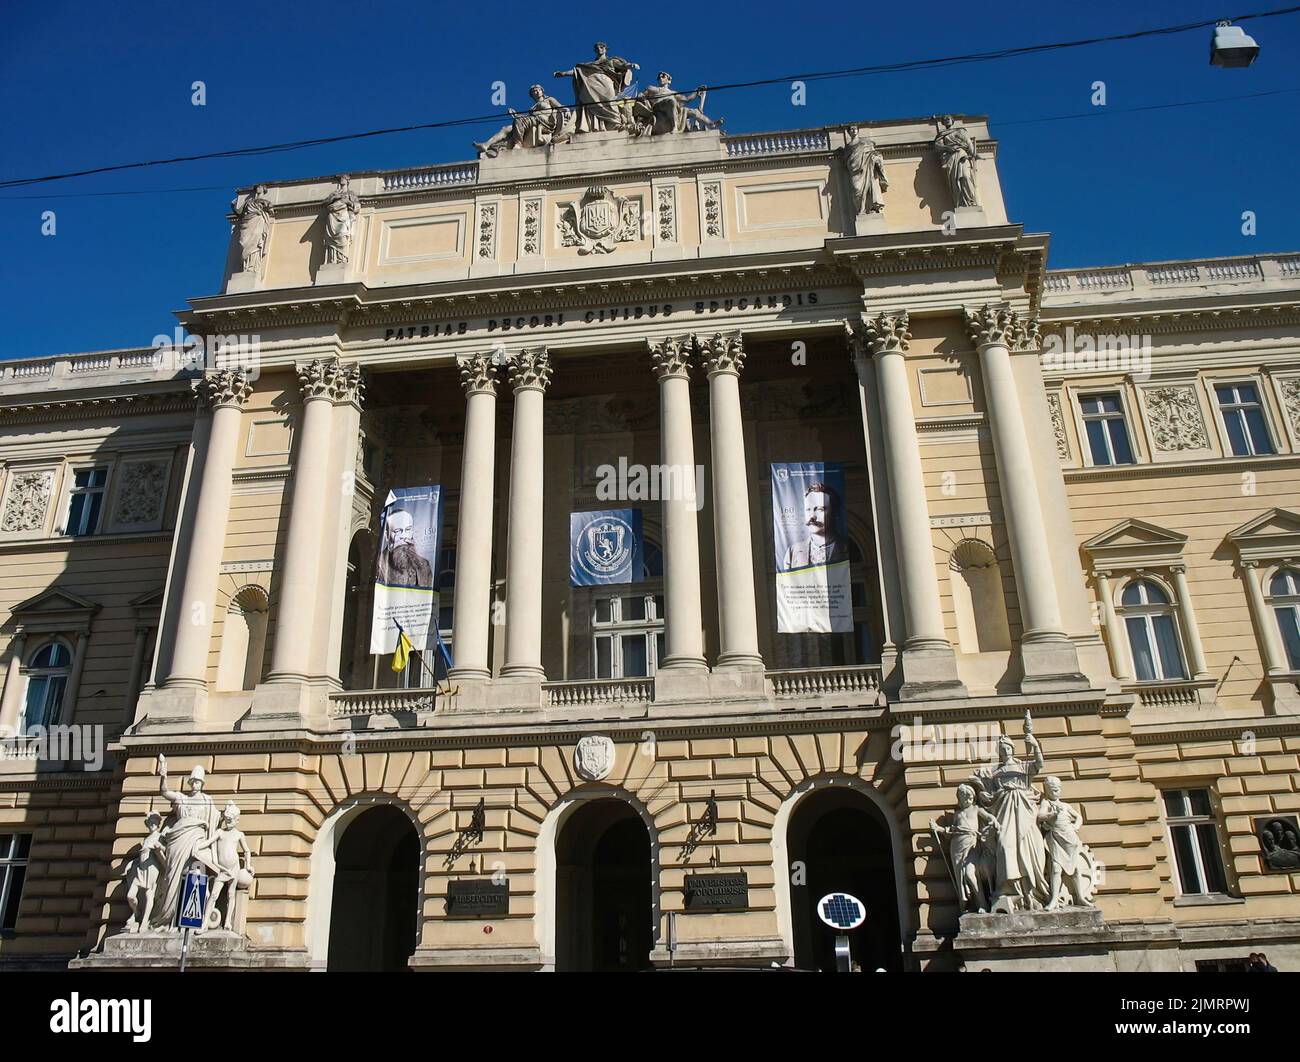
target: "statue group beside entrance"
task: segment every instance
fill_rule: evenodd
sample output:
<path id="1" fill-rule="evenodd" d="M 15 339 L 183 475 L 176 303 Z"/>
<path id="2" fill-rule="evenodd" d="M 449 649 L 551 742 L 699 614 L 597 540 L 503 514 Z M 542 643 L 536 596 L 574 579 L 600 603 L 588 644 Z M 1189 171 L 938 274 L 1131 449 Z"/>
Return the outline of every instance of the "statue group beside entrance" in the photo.
<path id="1" fill-rule="evenodd" d="M 931 821 L 931 827 L 955 885 L 961 910 L 997 913 L 1053 911 L 1067 906 L 1093 908 L 1092 896 L 1100 880 L 1100 866 L 1077 833 L 1083 821 L 1077 810 L 1061 798 L 1061 779 L 1046 775 L 1041 793 L 1031 785 L 1044 768 L 1044 758 L 1027 712 L 1025 724 L 1026 759 L 1017 759 L 1012 739 L 1004 734 L 998 741 L 998 763 L 974 771 L 970 782 L 957 787 L 958 804 L 947 827 Z"/>
<path id="2" fill-rule="evenodd" d="M 566 142 L 591 132 L 624 132 L 633 137 L 656 136 L 717 128 L 723 121 L 710 119 L 704 112 L 707 89 L 704 85 L 686 93 L 672 88 L 672 75 L 664 70 L 657 74 L 655 83 L 637 94 L 633 85 L 640 65 L 609 53 L 605 42 L 595 43 L 593 58 L 565 70 L 555 71 L 554 77 L 571 79 L 574 100 L 571 107 L 548 95 L 540 84 L 529 88 L 533 106 L 525 113 L 510 110 L 511 122 L 485 141 L 473 144 L 481 157 L 495 157 L 502 150 L 539 147 Z"/>
<path id="3" fill-rule="evenodd" d="M 171 803 L 171 814 L 165 824 L 161 813 L 151 810 L 144 819 L 149 831 L 124 872 L 128 883 L 127 901 L 132 914 L 123 929 L 128 933 L 178 931 L 178 914 L 187 874 L 193 867 L 208 876 L 208 893 L 203 921 L 205 929 L 222 928 L 230 932 L 243 928 L 237 924 L 237 909 L 253 880 L 251 850 L 244 835 L 238 828 L 239 808 L 231 801 L 219 815 L 212 799 L 204 790 L 205 772 L 201 766 L 194 767 L 187 778 L 188 792 L 173 791 L 168 784 L 166 757 L 159 755 L 157 767 L 161 795 Z"/>

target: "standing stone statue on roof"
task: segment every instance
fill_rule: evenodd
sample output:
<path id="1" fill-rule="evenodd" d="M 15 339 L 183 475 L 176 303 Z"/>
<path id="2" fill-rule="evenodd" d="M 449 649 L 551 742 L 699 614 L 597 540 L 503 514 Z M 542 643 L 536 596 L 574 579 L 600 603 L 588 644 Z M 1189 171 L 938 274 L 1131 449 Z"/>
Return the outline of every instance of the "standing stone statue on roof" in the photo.
<path id="1" fill-rule="evenodd" d="M 360 198 L 349 189 L 349 177 L 345 174 L 338 177 L 336 190 L 324 201 L 325 215 L 325 264 L 346 264 L 349 259 L 356 218 L 360 211 Z"/>
<path id="2" fill-rule="evenodd" d="M 267 186 L 258 184 L 253 193 L 244 197 L 242 202 L 237 198 L 232 205 L 239 240 L 242 272 L 257 272 L 261 267 L 268 244 L 273 214 L 272 205 L 266 196 Z"/>
<path id="3" fill-rule="evenodd" d="M 853 186 L 856 215 L 861 215 L 884 212 L 883 194 L 889 186 L 885 172 L 882 154 L 876 149 L 874 141 L 859 136 L 859 129 L 855 124 L 846 128 L 846 144 L 837 151 L 844 162 Z"/>
<path id="4" fill-rule="evenodd" d="M 948 179 L 953 199 L 953 205 L 957 208 L 976 208 L 980 206 L 976 182 L 977 146 L 966 127 L 957 124 L 951 115 L 946 115 L 938 120 L 938 130 L 934 142 L 934 146 Z"/>
<path id="5" fill-rule="evenodd" d="M 608 55 L 607 45 L 603 42 L 596 42 L 594 60 L 576 64 L 571 69 L 554 72 L 554 77 L 572 77 L 577 113 L 575 127 L 577 132 L 586 132 L 627 129 L 629 125 L 628 113 L 620 101 L 625 90 L 630 86 L 634 72 L 640 67 L 620 57 Z"/>

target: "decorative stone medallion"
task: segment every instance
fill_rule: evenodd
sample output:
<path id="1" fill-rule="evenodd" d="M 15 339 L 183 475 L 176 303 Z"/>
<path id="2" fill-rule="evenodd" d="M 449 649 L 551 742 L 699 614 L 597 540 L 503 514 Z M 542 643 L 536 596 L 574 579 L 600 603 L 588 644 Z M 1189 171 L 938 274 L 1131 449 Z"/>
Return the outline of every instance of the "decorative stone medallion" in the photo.
<path id="1" fill-rule="evenodd" d="M 564 204 L 559 213 L 558 222 L 562 246 L 577 247 L 580 255 L 612 252 L 618 243 L 638 240 L 641 235 L 641 221 L 638 203 L 634 200 L 617 196 L 608 187 L 591 187 L 579 202 Z"/>
<path id="2" fill-rule="evenodd" d="M 611 738 L 601 735 L 588 735 L 579 740 L 575 749 L 574 760 L 576 772 L 586 781 L 601 781 L 609 776 L 615 765 L 615 747 Z"/>
<path id="3" fill-rule="evenodd" d="M 1261 855 L 1266 871 L 1288 873 L 1300 870 L 1300 822 L 1294 815 L 1283 815 L 1254 818 L 1255 832 L 1261 846 Z"/>

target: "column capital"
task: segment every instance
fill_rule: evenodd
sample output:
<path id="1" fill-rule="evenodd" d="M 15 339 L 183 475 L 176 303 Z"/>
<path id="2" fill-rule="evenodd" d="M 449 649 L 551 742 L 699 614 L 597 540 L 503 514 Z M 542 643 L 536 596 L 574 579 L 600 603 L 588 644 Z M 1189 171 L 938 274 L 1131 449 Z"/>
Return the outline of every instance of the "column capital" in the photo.
<path id="1" fill-rule="evenodd" d="M 692 344 L 698 352 L 710 377 L 720 374 L 739 375 L 743 369 L 746 356 L 741 333 L 737 331 L 728 334 L 716 333 L 711 337 L 691 336 Z"/>
<path id="2" fill-rule="evenodd" d="M 509 379 L 513 389 L 516 393 L 527 390 L 534 390 L 545 392 L 552 378 L 552 367 L 547 348 L 539 347 L 531 350 L 522 350 L 509 357 L 508 366 Z"/>
<path id="3" fill-rule="evenodd" d="M 973 344 L 977 349 L 993 345 L 1000 345 L 1012 350 L 1037 350 L 1041 344 L 1039 321 L 1036 317 L 1022 316 L 1008 307 L 986 304 L 978 309 L 965 308 L 963 312 L 965 326 Z"/>
<path id="4" fill-rule="evenodd" d="M 365 386 L 359 365 L 355 363 L 345 363 L 336 357 L 330 357 L 297 364 L 296 369 L 302 396 L 304 402 L 316 399 L 327 399 L 336 404 L 354 403 L 360 406 Z"/>
<path id="5" fill-rule="evenodd" d="M 192 388 L 201 405 L 212 410 L 225 407 L 242 408 L 252 391 L 252 385 L 246 372 L 242 368 L 214 370 L 205 374 L 203 378 L 194 382 Z"/>
<path id="6" fill-rule="evenodd" d="M 905 353 L 910 344 L 910 317 L 906 310 L 894 314 L 880 313 L 873 316 L 864 313 L 856 324 L 849 322 L 856 341 L 861 344 L 864 351 L 874 355 L 885 353 Z"/>
<path id="7" fill-rule="evenodd" d="M 458 359 L 461 384 L 467 396 L 483 393 L 495 395 L 497 384 L 497 369 L 500 363 L 499 355 L 491 353 L 476 353 Z"/>
<path id="8" fill-rule="evenodd" d="M 694 351 L 693 336 L 669 337 L 657 343 L 647 339 L 647 347 L 650 355 L 652 371 L 659 381 L 672 377 L 688 378 L 690 361 Z"/>

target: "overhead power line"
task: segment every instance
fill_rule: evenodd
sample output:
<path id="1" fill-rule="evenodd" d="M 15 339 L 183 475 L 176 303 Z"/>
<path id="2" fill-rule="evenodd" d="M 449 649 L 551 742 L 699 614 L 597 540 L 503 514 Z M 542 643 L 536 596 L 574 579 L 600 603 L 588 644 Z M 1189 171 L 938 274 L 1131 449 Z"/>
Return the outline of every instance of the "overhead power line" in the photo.
<path id="1" fill-rule="evenodd" d="M 1130 32 L 957 55 L 841 69 L 795 73 L 775 77 L 709 86 L 710 92 L 755 88 L 798 81 L 815 81 L 908 71 L 998 60 L 1074 48 L 1177 34 L 1215 26 L 1221 19 L 1204 19 L 1187 23 Z M 489 114 L 291 141 L 273 144 L 95 167 L 33 177 L 12 178 L 0 181 L 0 188 L 19 187 L 106 173 L 206 160 L 254 156 L 394 134 L 499 122 L 509 117 L 508 111 Z M 1276 17 L 1300 12 L 1300 4 L 1287 7 L 1231 16 L 1233 22 Z"/>

